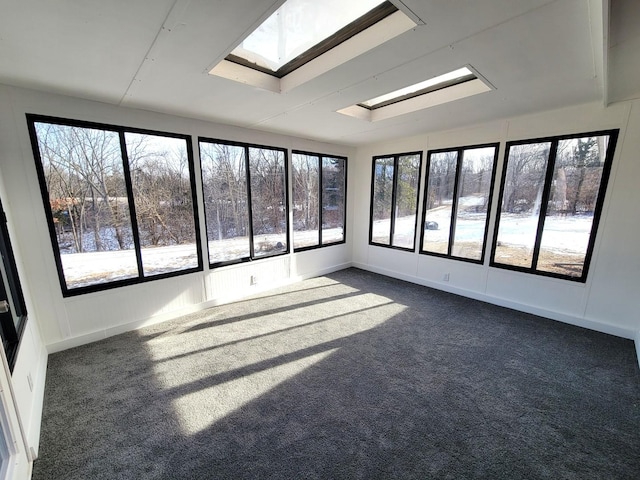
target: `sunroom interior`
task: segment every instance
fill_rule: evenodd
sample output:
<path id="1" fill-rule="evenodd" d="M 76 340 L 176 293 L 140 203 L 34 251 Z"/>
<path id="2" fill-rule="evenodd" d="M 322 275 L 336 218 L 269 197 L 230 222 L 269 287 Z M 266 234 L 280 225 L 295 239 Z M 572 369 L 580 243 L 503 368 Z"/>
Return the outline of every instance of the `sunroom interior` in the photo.
<path id="1" fill-rule="evenodd" d="M 636 300 L 640 276 L 638 204 L 640 200 L 640 3 L 633 0 L 494 0 L 489 2 L 398 0 L 372 2 L 362 11 L 385 10 L 363 30 L 354 27 L 363 12 L 356 12 L 327 35 L 340 41 L 308 54 L 303 46 L 289 54 L 294 65 L 270 64 L 265 52 L 249 53 L 251 34 L 283 6 L 284 0 L 239 0 L 232 2 L 149 0 L 134 2 L 0 0 L 0 194 L 3 216 L 3 289 L 10 312 L 3 314 L 2 425 L 4 434 L 14 441 L 10 451 L 16 478 L 25 478 L 37 456 L 48 355 L 144 326 L 236 300 L 275 287 L 353 267 L 633 340 L 640 349 L 640 321 Z M 96 144 L 74 153 L 82 135 L 106 148 L 115 159 L 109 181 L 118 183 L 102 189 L 91 180 L 72 185 L 84 173 L 69 159 L 99 152 Z M 322 16 L 303 1 L 289 0 L 298 31 L 309 31 Z M 224 160 L 236 170 L 235 181 L 219 177 Z M 179 185 L 160 185 L 160 163 Z M 520 161 L 536 170 L 516 182 Z M 120 263 L 95 257 L 111 252 L 126 258 Z M 345 1 L 326 1 L 332 18 Z M 270 41 L 261 36 L 254 43 L 263 47 Z"/>

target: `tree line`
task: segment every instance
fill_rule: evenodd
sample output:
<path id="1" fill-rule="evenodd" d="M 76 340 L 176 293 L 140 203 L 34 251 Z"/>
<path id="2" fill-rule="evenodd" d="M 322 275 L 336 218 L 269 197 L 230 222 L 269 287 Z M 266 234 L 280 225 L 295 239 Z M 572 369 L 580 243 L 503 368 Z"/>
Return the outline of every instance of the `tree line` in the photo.
<path id="1" fill-rule="evenodd" d="M 404 155 L 398 157 L 397 165 L 393 157 L 376 159 L 374 166 L 374 184 L 372 212 L 374 220 L 391 218 L 394 189 L 395 187 L 395 217 L 415 216 L 417 208 L 418 186 L 420 175 L 420 160 L 418 155 Z M 394 171 L 397 167 L 397 177 Z M 394 185 L 394 175 L 397 179 Z"/>
<path id="2" fill-rule="evenodd" d="M 555 159 L 555 163 L 547 210 L 548 214 L 573 215 L 593 212 L 599 191 L 606 149 L 606 137 L 587 137 L 582 138 L 562 140 L 558 143 Z M 504 212 L 520 214 L 537 213 L 540 207 L 550 153 L 550 142 L 511 146 L 509 154 L 502 208 Z"/>
<path id="3" fill-rule="evenodd" d="M 486 213 L 489 200 L 489 194 L 492 176 L 494 157 L 492 148 L 475 150 L 464 150 L 460 169 L 458 173 L 458 151 L 439 152 L 431 155 L 428 176 L 427 210 L 452 204 L 455 189 L 456 177 L 459 176 L 457 197 L 475 197 L 479 200 L 473 203 L 472 208 L 474 212 Z M 458 211 L 463 210 L 464 206 L 459 206 Z"/>
<path id="4" fill-rule="evenodd" d="M 342 227 L 344 222 L 344 198 L 345 164 L 343 159 L 302 154 L 294 154 L 292 159 L 293 199 L 293 207 L 294 229 L 298 231 L 317 230 L 321 227 L 326 228 Z M 320 179 L 322 183 L 322 192 L 320 192 Z"/>
<path id="5" fill-rule="evenodd" d="M 193 207 L 186 140 L 125 132 L 126 166 L 118 132 L 98 129 L 45 123 L 35 123 L 39 152 L 49 197 L 49 203 L 59 247 L 65 253 L 133 249 L 131 211 L 127 189 L 127 176 L 133 197 L 140 242 L 142 247 L 168 246 L 195 242 Z"/>
<path id="6" fill-rule="evenodd" d="M 286 208 L 285 157 L 282 151 L 269 149 L 221 144 L 202 142 L 200 148 L 208 240 L 221 240 L 248 236 L 250 232 L 249 223 L 251 218 L 253 235 L 286 234 L 287 223 Z M 247 149 L 249 154 L 247 162 L 246 153 Z M 250 168 L 247 176 L 247 163 Z"/>

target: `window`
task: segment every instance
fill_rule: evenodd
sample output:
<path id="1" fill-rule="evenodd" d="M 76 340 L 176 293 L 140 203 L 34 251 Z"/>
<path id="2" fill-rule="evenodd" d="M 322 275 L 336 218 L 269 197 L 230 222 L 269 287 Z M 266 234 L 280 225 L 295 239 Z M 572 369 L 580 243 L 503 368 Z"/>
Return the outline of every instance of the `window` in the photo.
<path id="1" fill-rule="evenodd" d="M 618 129 L 609 131 L 508 143 L 500 195 L 500 208 L 492 255 L 492 266 L 584 282 L 586 279 L 618 133 Z"/>
<path id="2" fill-rule="evenodd" d="M 417 208 L 422 154 L 417 152 L 374 157 L 373 162 L 371 200 L 370 230 L 369 241 L 372 245 L 388 246 L 413 251 L 415 247 L 415 236 L 417 216 Z"/>
<path id="3" fill-rule="evenodd" d="M 201 270 L 202 263 L 198 230 L 196 226 L 197 213 L 194 198 L 195 182 L 191 144 L 188 136 L 31 115 L 27 115 L 42 194 L 62 289 L 64 296 L 73 295 Z"/>
<path id="4" fill-rule="evenodd" d="M 352 0 L 348 2 L 337 0 L 326 0 L 322 2 L 310 0 L 288 0 L 274 13 L 268 18 L 238 46 L 232 51 L 227 60 L 256 69 L 280 78 L 332 48 L 397 10 L 392 4 L 383 0 Z"/>
<path id="5" fill-rule="evenodd" d="M 345 212 L 346 158 L 294 151 L 292 156 L 293 200 L 293 242 L 295 250 L 299 250 L 345 242 Z"/>
<path id="6" fill-rule="evenodd" d="M 498 144 L 490 144 L 432 151 L 428 152 L 428 167 L 426 192 L 424 198 L 421 248 L 420 253 L 447 257 L 483 263 L 495 170 L 498 152 Z"/>
<path id="7" fill-rule="evenodd" d="M 277 148 L 231 143 L 222 141 L 200 138 L 199 142 L 209 257 L 210 266 L 217 266 L 287 253 L 289 243 L 286 150 Z"/>
<path id="8" fill-rule="evenodd" d="M 11 371 L 14 365 L 19 344 L 25 325 L 27 312 L 23 294 L 7 227 L 7 220 L 0 202 L 0 253 L 2 261 L 0 263 L 0 333 L 6 357 Z"/>

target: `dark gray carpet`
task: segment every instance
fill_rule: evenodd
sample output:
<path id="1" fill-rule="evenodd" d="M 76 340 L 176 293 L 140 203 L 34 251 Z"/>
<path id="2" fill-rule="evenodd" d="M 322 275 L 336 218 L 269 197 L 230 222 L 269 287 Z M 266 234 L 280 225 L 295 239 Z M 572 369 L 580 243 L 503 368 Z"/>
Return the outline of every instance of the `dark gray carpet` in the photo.
<path id="1" fill-rule="evenodd" d="M 640 377 L 633 342 L 471 300 L 354 269 L 350 269 L 231 304 L 49 356 L 40 457 L 35 463 L 33 479 L 469 479 L 637 479 L 640 471 Z"/>

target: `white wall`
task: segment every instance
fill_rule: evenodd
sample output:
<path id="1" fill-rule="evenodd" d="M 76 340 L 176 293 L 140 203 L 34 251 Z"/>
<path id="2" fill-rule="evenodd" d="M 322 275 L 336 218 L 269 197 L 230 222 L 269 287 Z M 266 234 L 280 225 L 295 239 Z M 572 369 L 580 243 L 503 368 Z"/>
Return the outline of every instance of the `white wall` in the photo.
<path id="1" fill-rule="evenodd" d="M 640 289 L 640 255 L 637 248 L 640 237 L 637 209 L 640 204 L 640 157 L 640 102 L 613 105 L 605 109 L 600 104 L 586 105 L 480 125 L 458 130 L 433 133 L 359 148 L 351 172 L 357 180 L 350 184 L 356 202 L 353 229 L 354 240 L 353 264 L 362 268 L 509 307 L 632 339 L 636 337 L 640 324 L 636 296 Z M 489 243 L 484 266 L 368 245 L 371 156 L 419 150 L 424 151 L 422 185 L 425 177 L 426 153 L 429 149 L 444 148 L 501 141 L 496 182 L 501 178 L 505 141 L 592 131 L 621 128 L 590 271 L 585 284 L 488 267 L 490 247 L 497 209 L 498 188 L 495 188 L 490 225 Z M 449 274 L 450 281 L 444 282 L 444 274 Z M 420 240 L 417 231 L 416 246 Z M 419 216 L 422 208 L 421 196 Z"/>

